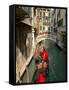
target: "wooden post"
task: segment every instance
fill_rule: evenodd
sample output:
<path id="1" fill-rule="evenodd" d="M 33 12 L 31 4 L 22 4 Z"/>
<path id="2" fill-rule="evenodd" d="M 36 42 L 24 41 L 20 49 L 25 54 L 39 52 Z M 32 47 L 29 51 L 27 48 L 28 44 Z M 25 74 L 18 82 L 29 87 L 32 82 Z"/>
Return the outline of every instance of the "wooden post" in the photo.
<path id="1" fill-rule="evenodd" d="M 29 82 L 29 69 L 27 65 L 26 67 L 26 80 L 28 84 Z"/>

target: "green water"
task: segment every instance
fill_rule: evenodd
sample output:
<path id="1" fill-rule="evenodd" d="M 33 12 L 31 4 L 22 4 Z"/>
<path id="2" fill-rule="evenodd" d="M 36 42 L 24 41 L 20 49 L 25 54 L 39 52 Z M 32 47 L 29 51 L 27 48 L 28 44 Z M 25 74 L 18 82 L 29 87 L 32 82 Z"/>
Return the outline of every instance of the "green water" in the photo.
<path id="1" fill-rule="evenodd" d="M 65 53 L 58 47 L 57 47 L 56 43 L 50 40 L 45 40 L 45 45 L 49 54 L 49 69 L 48 78 L 48 82 L 53 82 L 62 81 L 66 81 L 66 53 Z M 33 59 L 29 66 L 29 77 L 30 83 L 33 83 L 32 80 L 35 70 L 35 63 Z M 23 83 L 26 83 L 26 72 L 25 74 L 22 80 L 23 80 Z"/>
<path id="2" fill-rule="evenodd" d="M 35 60 L 34 62 L 33 58 L 28 68 L 29 74 L 29 83 L 33 83 L 32 80 L 33 77 L 36 69 L 35 64 Z M 27 83 L 26 72 L 25 72 L 24 76 L 22 78 L 22 83 Z"/>
<path id="3" fill-rule="evenodd" d="M 48 82 L 52 82 L 61 81 L 66 81 L 66 53 L 65 53 L 58 47 L 57 47 L 56 43 L 52 42 L 54 41 L 49 40 L 45 40 L 45 42 L 49 55 L 49 69 L 48 80 L 49 78 Z"/>

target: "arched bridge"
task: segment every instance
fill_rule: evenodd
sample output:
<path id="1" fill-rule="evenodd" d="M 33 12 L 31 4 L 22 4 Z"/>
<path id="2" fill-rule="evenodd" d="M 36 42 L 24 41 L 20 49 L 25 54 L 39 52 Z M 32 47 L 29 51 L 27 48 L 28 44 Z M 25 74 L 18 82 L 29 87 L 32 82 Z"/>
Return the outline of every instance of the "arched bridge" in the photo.
<path id="1" fill-rule="evenodd" d="M 43 35 L 38 35 L 35 40 L 36 44 L 36 45 L 41 41 L 47 39 L 49 39 L 55 42 L 56 42 L 56 35 L 54 34 L 41 34 Z"/>

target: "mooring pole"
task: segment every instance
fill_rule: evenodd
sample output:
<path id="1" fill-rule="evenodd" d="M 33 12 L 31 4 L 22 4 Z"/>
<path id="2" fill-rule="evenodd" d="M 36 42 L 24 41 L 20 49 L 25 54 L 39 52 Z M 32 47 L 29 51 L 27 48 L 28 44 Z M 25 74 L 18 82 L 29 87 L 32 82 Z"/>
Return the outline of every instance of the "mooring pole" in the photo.
<path id="1" fill-rule="evenodd" d="M 28 84 L 29 82 L 29 69 L 27 64 L 26 69 L 26 80 Z"/>

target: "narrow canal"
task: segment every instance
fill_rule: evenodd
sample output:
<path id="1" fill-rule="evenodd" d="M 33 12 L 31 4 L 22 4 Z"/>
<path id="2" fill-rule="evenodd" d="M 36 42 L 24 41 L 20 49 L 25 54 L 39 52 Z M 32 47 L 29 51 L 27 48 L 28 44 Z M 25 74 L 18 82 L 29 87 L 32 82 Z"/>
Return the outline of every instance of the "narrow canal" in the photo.
<path id="1" fill-rule="evenodd" d="M 49 68 L 48 81 L 49 82 L 63 81 L 67 80 L 66 79 L 66 53 L 63 52 L 56 44 L 56 43 L 50 40 L 45 40 L 47 51 L 48 49 L 49 57 Z"/>
<path id="2" fill-rule="evenodd" d="M 67 63 L 66 58 L 66 53 L 61 50 L 56 44 L 56 43 L 50 40 L 45 40 L 45 45 L 47 50 L 49 54 L 49 69 L 48 78 L 48 82 L 55 82 L 62 81 L 66 81 L 66 72 L 67 74 L 66 69 L 67 69 L 66 66 L 67 68 L 66 63 Z M 29 66 L 29 82 L 32 83 L 33 83 L 32 79 L 35 71 L 35 62 L 33 59 Z M 23 78 L 22 79 L 25 84 L 26 82 L 26 73 L 25 73 Z"/>

